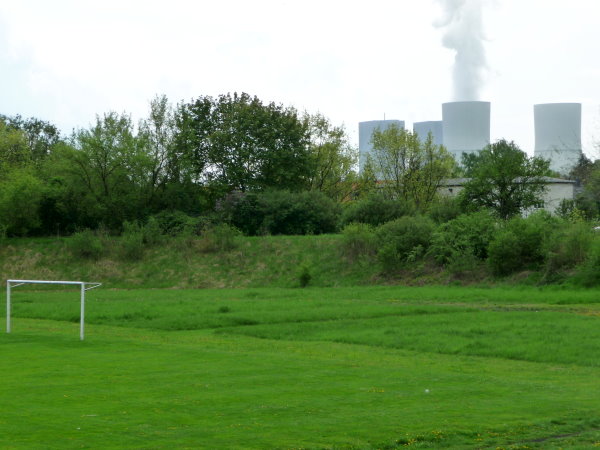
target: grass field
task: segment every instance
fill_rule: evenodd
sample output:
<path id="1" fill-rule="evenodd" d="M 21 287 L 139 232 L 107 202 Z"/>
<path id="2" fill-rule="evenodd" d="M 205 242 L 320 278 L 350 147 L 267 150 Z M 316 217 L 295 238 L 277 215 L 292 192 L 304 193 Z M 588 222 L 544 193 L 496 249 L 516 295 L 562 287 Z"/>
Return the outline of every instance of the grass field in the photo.
<path id="1" fill-rule="evenodd" d="M 175 289 L 96 290 L 88 292 L 86 338 L 82 343 L 78 336 L 79 299 L 77 290 L 33 291 L 17 287 L 13 292 L 13 333 L 0 335 L 0 448 L 397 448 L 408 446 L 427 448 L 587 448 L 600 445 L 600 291 L 526 288 L 382 287 L 285 289 L 277 288 L 195 290 Z"/>

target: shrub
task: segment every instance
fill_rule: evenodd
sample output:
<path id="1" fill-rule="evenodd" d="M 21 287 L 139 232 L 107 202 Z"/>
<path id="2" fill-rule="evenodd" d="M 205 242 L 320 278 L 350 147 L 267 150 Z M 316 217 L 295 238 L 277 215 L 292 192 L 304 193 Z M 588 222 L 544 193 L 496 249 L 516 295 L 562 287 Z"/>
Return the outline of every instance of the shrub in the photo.
<path id="1" fill-rule="evenodd" d="M 143 236 L 143 241 L 145 245 L 152 246 L 159 245 L 163 241 L 164 237 L 159 223 L 156 217 L 150 217 L 145 225 L 141 229 Z"/>
<path id="2" fill-rule="evenodd" d="M 298 273 L 298 279 L 300 287 L 304 288 L 308 286 L 312 278 L 310 267 L 306 264 L 304 264 L 300 266 Z"/>
<path id="3" fill-rule="evenodd" d="M 377 256 L 385 272 L 392 271 L 420 259 L 425 253 L 429 247 L 432 234 L 435 229 L 433 221 L 427 217 L 421 216 L 405 216 L 380 226 L 376 231 L 376 240 L 378 249 Z"/>
<path id="4" fill-rule="evenodd" d="M 554 218 L 544 211 L 539 211 L 525 219 L 518 217 L 512 219 L 505 224 L 504 229 L 500 231 L 490 243 L 488 250 L 488 261 L 493 272 L 498 275 L 507 275 L 516 271 L 526 269 L 538 269 L 546 260 L 548 241 L 554 229 L 560 224 L 559 219 Z"/>
<path id="5" fill-rule="evenodd" d="M 574 278 L 576 283 L 588 287 L 596 286 L 600 284 L 600 239 L 595 236 L 584 263 L 579 268 Z"/>
<path id="6" fill-rule="evenodd" d="M 219 224 L 213 226 L 207 227 L 203 233 L 198 245 L 200 246 L 200 250 L 206 252 L 224 252 L 233 250 L 239 246 L 239 237 L 241 234 L 239 230 L 234 227 L 227 224 Z"/>
<path id="7" fill-rule="evenodd" d="M 103 256 L 105 249 L 104 242 L 99 235 L 88 229 L 86 229 L 75 233 L 68 239 L 68 247 L 75 258 L 96 260 Z"/>
<path id="8" fill-rule="evenodd" d="M 317 191 L 309 191 L 297 193 L 273 190 L 258 194 L 247 194 L 231 207 L 231 223 L 247 235 L 271 234 L 296 235 L 329 233 L 337 231 L 339 219 L 339 205 L 324 194 Z"/>
<path id="9" fill-rule="evenodd" d="M 547 247 L 547 252 L 545 278 L 551 277 L 561 270 L 572 268 L 584 262 L 594 239 L 594 233 L 589 223 L 581 221 L 573 223 L 566 222 L 555 232 L 550 237 Z"/>
<path id="10" fill-rule="evenodd" d="M 415 210 L 413 206 L 406 202 L 399 200 L 386 199 L 381 194 L 375 193 L 347 205 L 342 215 L 342 224 L 345 225 L 352 223 L 364 223 L 374 226 L 378 226 L 401 217 L 414 214 Z"/>
<path id="11" fill-rule="evenodd" d="M 487 257 L 487 248 L 494 235 L 496 227 L 496 221 L 489 212 L 485 211 L 475 213 L 465 214 L 460 216 L 448 222 L 443 224 L 433 233 L 429 252 L 436 261 L 443 266 L 459 260 L 467 261 L 472 260 L 471 256 L 483 260 Z"/>
<path id="12" fill-rule="evenodd" d="M 370 257 L 376 255 L 376 249 L 375 236 L 373 227 L 367 224 L 359 223 L 353 223 L 346 226 L 342 231 L 342 237 L 341 244 L 342 254 L 349 259 L 354 261 L 363 257 Z"/>
<path id="13" fill-rule="evenodd" d="M 119 241 L 119 256 L 123 259 L 133 261 L 137 261 L 142 259 L 145 250 L 144 239 L 144 234 L 141 227 L 136 222 L 126 222 L 123 223 L 124 229 Z"/>
<path id="14" fill-rule="evenodd" d="M 430 206 L 427 214 L 435 223 L 440 224 L 445 223 L 458 217 L 462 214 L 461 204 L 458 198 L 444 195 L 445 196 L 439 196 Z"/>
<path id="15" fill-rule="evenodd" d="M 200 234 L 201 230 L 200 219 L 188 215 L 180 211 L 168 211 L 164 210 L 148 219 L 156 220 L 160 234 L 164 235 L 177 236 L 183 234 Z"/>

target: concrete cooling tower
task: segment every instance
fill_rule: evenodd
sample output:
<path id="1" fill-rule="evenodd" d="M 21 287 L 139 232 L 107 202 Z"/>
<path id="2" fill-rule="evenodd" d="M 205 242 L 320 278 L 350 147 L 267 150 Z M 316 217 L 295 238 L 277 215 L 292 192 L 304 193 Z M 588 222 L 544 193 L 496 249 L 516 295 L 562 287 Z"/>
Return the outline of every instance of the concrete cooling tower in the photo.
<path id="1" fill-rule="evenodd" d="M 582 153 L 581 136 L 581 103 L 551 103 L 534 105 L 535 139 L 534 156 L 550 160 L 550 169 L 566 175 L 577 163 Z"/>
<path id="2" fill-rule="evenodd" d="M 460 163 L 462 158 L 462 153 L 472 153 L 477 152 L 486 147 L 490 142 L 490 113 L 491 107 L 489 102 L 475 101 L 464 101 L 460 102 L 442 103 L 443 129 L 443 142 L 448 151 L 455 157 L 456 161 Z"/>
<path id="3" fill-rule="evenodd" d="M 421 141 L 425 141 L 429 133 L 431 133 L 433 138 L 433 143 L 436 145 L 443 145 L 443 121 L 425 121 L 423 122 L 415 122 L 413 125 L 413 132 L 416 133 Z"/>
<path id="4" fill-rule="evenodd" d="M 398 120 L 376 120 L 370 121 L 359 122 L 359 172 L 362 172 L 368 156 L 372 153 L 373 149 L 371 139 L 374 131 L 377 129 L 384 131 L 393 124 L 397 125 L 401 129 L 405 129 L 405 122 Z"/>

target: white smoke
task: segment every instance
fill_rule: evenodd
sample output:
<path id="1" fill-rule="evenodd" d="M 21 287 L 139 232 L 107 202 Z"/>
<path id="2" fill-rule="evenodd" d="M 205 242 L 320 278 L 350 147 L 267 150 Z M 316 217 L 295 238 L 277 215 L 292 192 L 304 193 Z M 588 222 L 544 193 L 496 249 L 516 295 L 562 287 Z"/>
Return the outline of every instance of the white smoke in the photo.
<path id="1" fill-rule="evenodd" d="M 484 44 L 485 39 L 482 15 L 482 9 L 487 0 L 438 0 L 443 8 L 443 17 L 433 24 L 437 27 L 444 29 L 442 42 L 445 47 L 455 51 L 455 58 L 453 70 L 453 96 L 455 101 L 478 100 L 485 80 L 487 69 L 488 69 Z"/>

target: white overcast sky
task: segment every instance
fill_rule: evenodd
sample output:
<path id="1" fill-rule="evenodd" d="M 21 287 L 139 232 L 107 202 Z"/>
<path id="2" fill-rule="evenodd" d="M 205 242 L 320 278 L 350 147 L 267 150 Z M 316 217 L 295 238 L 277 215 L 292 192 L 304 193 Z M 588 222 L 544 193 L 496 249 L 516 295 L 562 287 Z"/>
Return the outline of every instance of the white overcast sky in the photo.
<path id="1" fill-rule="evenodd" d="M 441 8 L 435 0 L 373 0 L 369 1 L 307 0 L 136 1 L 0 0 L 0 114 L 33 116 L 55 123 L 65 132 L 90 125 L 98 114 L 111 111 L 130 113 L 135 121 L 147 115 L 149 101 L 157 94 L 166 94 L 173 103 L 200 96 L 245 91 L 262 99 L 326 115 L 336 124 L 344 124 L 357 145 L 357 122 L 384 118 L 405 120 L 409 128 L 414 121 L 441 120 L 441 103 L 452 100 L 452 79 L 453 51 L 442 46 L 442 31 L 433 24 L 441 15 Z M 583 106 L 583 147 L 588 156 L 599 157 L 593 143 L 600 140 L 600 0 L 491 0 L 484 9 L 485 49 L 489 69 L 480 100 L 492 101 L 492 141 L 503 137 L 514 141 L 531 155 L 534 145 L 533 104 L 553 102 L 581 102 Z"/>

